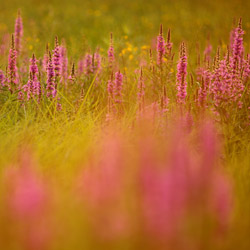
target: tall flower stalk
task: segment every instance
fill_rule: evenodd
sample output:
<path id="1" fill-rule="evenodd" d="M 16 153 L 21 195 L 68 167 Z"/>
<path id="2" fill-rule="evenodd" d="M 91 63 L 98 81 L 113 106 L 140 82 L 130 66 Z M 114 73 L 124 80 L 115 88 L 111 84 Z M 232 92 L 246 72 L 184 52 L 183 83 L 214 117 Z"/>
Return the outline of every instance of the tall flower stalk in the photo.
<path id="1" fill-rule="evenodd" d="M 9 50 L 8 67 L 8 74 L 9 72 L 8 78 L 9 88 L 11 92 L 15 91 L 17 89 L 18 83 L 18 78 L 17 61 L 17 52 L 15 48 L 15 44 L 14 37 L 12 34 L 12 38 L 11 49 Z"/>
<path id="2" fill-rule="evenodd" d="M 46 87 L 47 93 L 47 97 L 53 97 L 53 99 L 56 95 L 55 82 L 55 75 L 54 68 L 52 60 L 51 52 L 49 52 L 49 56 L 47 68 L 47 83 Z"/>
<path id="3" fill-rule="evenodd" d="M 21 52 L 22 46 L 23 28 L 23 24 L 20 10 L 19 9 L 18 14 L 16 19 L 15 28 L 15 40 L 16 50 L 18 54 Z"/>
<path id="4" fill-rule="evenodd" d="M 76 63 L 73 63 L 71 68 L 71 72 L 68 78 L 70 81 L 74 82 L 76 79 L 75 64 Z"/>
<path id="5" fill-rule="evenodd" d="M 138 100 L 138 105 L 139 113 L 142 113 L 144 109 L 145 101 L 145 85 L 143 75 L 143 71 L 141 67 L 140 74 L 138 84 L 137 86 L 138 90 L 137 96 Z"/>
<path id="6" fill-rule="evenodd" d="M 45 72 L 47 72 L 47 69 L 49 57 L 49 46 L 47 43 L 46 47 L 45 54 L 44 53 L 42 64 L 44 73 Z"/>
<path id="7" fill-rule="evenodd" d="M 31 71 L 29 77 L 27 84 L 23 86 L 23 89 L 26 94 L 27 100 L 28 101 L 30 100 L 32 96 L 33 81 L 32 77 L 33 78 Z"/>
<path id="8" fill-rule="evenodd" d="M 60 48 L 61 64 L 61 70 L 60 74 L 61 74 L 63 80 L 66 81 L 68 77 L 68 62 L 67 51 L 66 46 L 64 43 Z"/>
<path id="9" fill-rule="evenodd" d="M 30 65 L 29 69 L 30 75 L 28 82 L 24 87 L 24 91 L 27 92 L 27 99 L 28 101 L 31 97 L 31 93 L 35 99 L 35 97 L 36 97 L 39 103 L 41 95 L 41 86 L 39 78 L 39 73 L 37 64 L 37 60 L 34 54 L 30 60 Z"/>
<path id="10" fill-rule="evenodd" d="M 87 76 L 93 73 L 93 58 L 91 54 L 89 53 L 87 53 L 84 58 L 84 72 L 86 76 L 87 74 Z"/>
<path id="11" fill-rule="evenodd" d="M 186 81 L 187 73 L 187 63 L 186 48 L 184 42 L 183 42 L 180 47 L 180 52 L 179 61 L 177 67 L 177 77 L 176 81 L 177 89 L 177 102 L 180 103 L 185 103 L 185 99 L 187 94 L 187 79 Z"/>
<path id="12" fill-rule="evenodd" d="M 123 82 L 123 74 L 119 71 L 115 73 L 114 88 L 114 96 L 115 102 L 121 104 L 123 100 L 122 96 Z"/>
<path id="13" fill-rule="evenodd" d="M 232 65 L 233 69 L 233 73 L 234 75 L 236 74 L 238 69 L 241 67 L 243 59 L 244 48 L 243 45 L 243 38 L 244 32 L 242 28 L 242 19 L 240 18 L 238 25 L 238 26 L 235 30 L 234 36 L 233 51 Z"/>
<path id="14" fill-rule="evenodd" d="M 160 27 L 160 31 L 159 34 L 157 38 L 157 64 L 161 66 L 162 65 L 164 56 L 166 51 L 165 48 L 165 43 L 163 35 L 163 26 L 161 23 Z"/>
<path id="15" fill-rule="evenodd" d="M 172 50 L 173 43 L 171 41 L 171 30 L 169 29 L 168 28 L 167 41 L 165 44 L 166 52 L 166 54 L 170 59 Z"/>
<path id="16" fill-rule="evenodd" d="M 53 51 L 53 59 L 52 57 L 54 67 L 55 77 L 55 81 L 59 81 L 59 79 L 61 75 L 61 68 L 62 64 L 61 59 L 61 51 L 60 51 L 61 49 L 59 45 L 58 38 L 57 36 L 55 39 L 55 47 Z"/>
<path id="17" fill-rule="evenodd" d="M 110 45 L 108 51 L 108 59 L 109 67 L 112 69 L 114 65 L 115 58 L 114 54 L 113 39 L 113 35 L 114 34 L 110 33 Z"/>

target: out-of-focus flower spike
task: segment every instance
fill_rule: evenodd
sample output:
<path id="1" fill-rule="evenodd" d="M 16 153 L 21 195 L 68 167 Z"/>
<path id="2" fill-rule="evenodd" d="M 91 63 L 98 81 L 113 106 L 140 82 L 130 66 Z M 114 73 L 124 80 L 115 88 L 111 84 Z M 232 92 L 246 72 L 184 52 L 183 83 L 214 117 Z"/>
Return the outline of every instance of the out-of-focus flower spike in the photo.
<path id="1" fill-rule="evenodd" d="M 68 77 L 68 62 L 67 51 L 65 41 L 63 41 L 63 45 L 60 47 L 61 61 L 61 75 L 63 80 L 66 81 Z"/>
<path id="2" fill-rule="evenodd" d="M 32 157 L 30 152 L 23 152 L 19 160 L 18 166 L 9 166 L 5 172 L 6 200 L 7 210 L 6 215 L 10 222 L 10 228 L 15 229 L 11 231 L 14 234 L 11 236 L 18 240 L 18 247 L 21 249 L 33 249 L 42 250 L 50 248 L 52 232 L 51 214 L 50 215 L 51 207 L 51 197 L 46 182 L 39 174 L 36 170 L 36 165 Z"/>
<path id="3" fill-rule="evenodd" d="M 218 47 L 217 50 L 216 55 L 214 59 L 213 70 L 214 68 L 214 70 L 219 68 L 220 60 L 220 47 Z"/>
<path id="4" fill-rule="evenodd" d="M 123 99 L 122 101 L 122 97 L 123 81 L 123 74 L 119 71 L 115 73 L 115 77 L 114 86 L 115 84 L 114 98 L 116 103 L 122 103 Z"/>
<path id="5" fill-rule="evenodd" d="M 166 51 L 165 48 L 165 43 L 163 35 L 163 26 L 161 23 L 160 27 L 159 36 L 158 34 L 157 41 L 157 64 L 161 66 L 162 65 L 164 56 Z"/>
<path id="6" fill-rule="evenodd" d="M 68 79 L 74 82 L 76 80 L 75 69 L 75 63 L 72 64 L 71 72 L 70 77 L 69 75 Z"/>
<path id="7" fill-rule="evenodd" d="M 173 43 L 171 41 L 171 30 L 169 27 L 167 35 L 166 49 L 166 52 L 167 56 L 171 58 L 171 55 Z"/>
<path id="8" fill-rule="evenodd" d="M 115 57 L 114 53 L 113 40 L 113 35 L 111 31 L 110 36 L 110 45 L 108 51 L 108 61 L 110 69 L 112 69 L 114 65 Z"/>
<path id="9" fill-rule="evenodd" d="M 0 71 L 0 83 L 1 87 L 5 87 L 5 83 L 6 79 L 3 71 L 1 69 Z"/>
<path id="10" fill-rule="evenodd" d="M 168 107 L 169 99 L 167 96 L 167 92 L 166 87 L 164 84 L 163 88 L 161 100 L 161 110 L 162 114 L 166 113 L 168 111 Z"/>
<path id="11" fill-rule="evenodd" d="M 32 72 L 29 73 L 29 78 L 27 84 L 23 86 L 24 93 L 25 91 L 27 96 L 27 101 L 29 101 L 31 99 L 32 93 L 33 79 Z"/>
<path id="12" fill-rule="evenodd" d="M 19 9 L 15 25 L 15 42 L 17 54 L 20 54 L 22 46 L 23 29 L 23 24 L 21 15 L 21 11 Z"/>
<path id="13" fill-rule="evenodd" d="M 112 101 L 114 97 L 114 83 L 113 76 L 113 72 L 111 72 L 111 78 L 112 79 L 108 80 L 107 89 L 108 95 Z"/>
<path id="14" fill-rule="evenodd" d="M 95 53 L 94 54 L 94 60 L 95 62 L 94 69 L 95 73 L 97 70 L 100 74 L 101 66 L 101 60 L 102 60 L 101 56 L 99 52 L 99 48 L 97 48 Z"/>
<path id="15" fill-rule="evenodd" d="M 45 73 L 47 70 L 49 55 L 49 44 L 46 45 L 46 50 L 44 55 L 42 65 L 43 63 L 43 69 Z"/>
<path id="16" fill-rule="evenodd" d="M 94 60 L 92 55 L 89 53 L 87 53 L 84 58 L 84 71 L 85 75 L 89 76 L 90 75 L 93 73 L 93 62 L 94 64 L 93 60 Z"/>
<path id="17" fill-rule="evenodd" d="M 212 48 L 213 48 L 210 42 L 210 36 L 208 35 L 206 47 L 204 51 L 204 62 L 207 63 L 205 62 L 210 62 L 211 60 L 211 56 Z"/>
<path id="18" fill-rule="evenodd" d="M 141 114 L 143 112 L 145 103 L 145 86 L 143 74 L 143 70 L 141 66 L 140 73 L 140 75 L 138 83 L 138 103 L 139 113 Z"/>
<path id="19" fill-rule="evenodd" d="M 150 66 L 150 70 L 153 71 L 153 66 L 154 68 L 153 61 L 153 57 L 152 50 L 150 47 L 149 52 L 149 56 Z"/>

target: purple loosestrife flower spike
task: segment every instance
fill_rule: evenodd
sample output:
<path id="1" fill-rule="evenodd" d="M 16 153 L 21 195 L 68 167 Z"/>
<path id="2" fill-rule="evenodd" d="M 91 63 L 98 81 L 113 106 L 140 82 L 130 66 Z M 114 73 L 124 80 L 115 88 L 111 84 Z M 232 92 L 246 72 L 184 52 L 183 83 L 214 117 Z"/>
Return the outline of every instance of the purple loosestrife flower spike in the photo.
<path id="1" fill-rule="evenodd" d="M 35 87 L 34 92 L 34 93 L 37 97 L 38 102 L 40 102 L 42 91 L 40 79 L 41 79 L 40 74 L 40 72 L 38 72 L 38 78 L 35 80 L 34 85 L 34 89 Z"/>
<path id="2" fill-rule="evenodd" d="M 49 57 L 49 46 L 47 43 L 46 47 L 46 51 L 44 55 L 42 65 L 43 63 L 43 68 L 44 72 L 47 72 L 48 61 Z"/>
<path id="3" fill-rule="evenodd" d="M 210 88 L 210 92 L 212 93 L 215 103 L 216 106 L 218 106 L 221 101 L 222 93 L 223 95 L 224 88 L 223 84 L 221 80 L 221 75 L 224 70 L 223 67 L 224 66 L 223 63 L 220 63 L 220 48 L 218 48 L 217 51 L 215 58 L 214 57 L 213 71 Z"/>
<path id="4" fill-rule="evenodd" d="M 84 58 L 84 72 L 87 76 L 91 74 L 92 72 L 93 74 L 93 62 L 92 64 L 93 59 L 92 55 L 89 53 L 87 53 Z"/>
<path id="5" fill-rule="evenodd" d="M 50 96 L 54 97 L 55 91 L 55 74 L 53 65 L 52 60 L 51 52 L 49 52 L 49 56 L 47 70 L 47 87 L 46 85 L 47 92 L 47 96 L 50 97 Z"/>
<path id="6" fill-rule="evenodd" d="M 209 88 L 211 79 L 211 72 L 208 70 L 203 70 L 202 74 L 202 78 L 201 80 L 202 82 L 201 87 L 198 92 L 198 98 L 199 106 L 203 106 L 202 107 L 206 106 L 206 100 L 208 93 Z"/>
<path id="7" fill-rule="evenodd" d="M 115 89 L 114 93 L 115 97 L 115 102 L 118 103 L 122 103 L 122 95 L 123 79 L 123 74 L 119 71 L 115 73 Z"/>
<path id="8" fill-rule="evenodd" d="M 186 92 L 187 86 L 186 75 L 187 77 L 187 61 L 186 50 L 184 42 L 181 44 L 180 51 L 180 56 L 179 61 L 177 67 L 177 83 L 176 81 L 177 89 L 177 102 L 181 103 L 185 103 L 185 99 L 187 94 Z"/>
<path id="9" fill-rule="evenodd" d="M 81 76 L 84 71 L 84 59 L 80 59 L 78 63 L 78 75 Z"/>
<path id="10" fill-rule="evenodd" d="M 101 66 L 101 55 L 99 53 L 99 47 L 94 54 L 94 64 L 93 68 L 94 72 L 100 71 L 98 72 L 100 72 Z"/>
<path id="11" fill-rule="evenodd" d="M 17 53 L 15 47 L 14 37 L 12 34 L 12 41 L 11 48 L 9 52 L 8 65 L 8 73 L 9 71 L 8 81 L 10 85 L 9 87 L 11 92 L 13 92 L 17 87 L 18 81 L 17 64 L 16 60 L 17 58 Z"/>
<path id="12" fill-rule="evenodd" d="M 55 74 L 55 80 L 57 81 L 61 74 L 61 57 L 60 48 L 58 40 L 58 37 L 56 37 L 55 40 L 55 47 L 53 51 L 53 62 Z"/>
<path id="13" fill-rule="evenodd" d="M 32 79 L 33 77 L 31 72 L 30 71 L 29 79 L 26 85 L 23 86 L 24 93 L 25 91 L 27 96 L 27 100 L 28 102 L 31 98 L 32 92 L 33 79 Z"/>
<path id="14" fill-rule="evenodd" d="M 68 77 L 68 63 L 67 50 L 65 45 L 60 47 L 61 51 L 60 49 L 61 57 L 61 64 L 62 62 L 61 69 L 61 75 L 63 80 L 64 80 L 65 82 Z"/>
<path id="15" fill-rule="evenodd" d="M 162 65 L 163 61 L 163 57 L 164 57 L 166 51 L 165 50 L 165 42 L 163 36 L 163 27 L 161 23 L 160 28 L 160 32 L 157 38 L 157 63 L 158 65 Z"/>
<path id="16" fill-rule="evenodd" d="M 108 50 L 108 57 L 109 67 L 112 68 L 113 68 L 114 61 L 115 61 L 114 51 L 113 42 L 113 35 L 114 34 L 110 33 L 110 46 Z"/>
<path id="17" fill-rule="evenodd" d="M 38 71 L 37 60 L 34 54 L 33 54 L 31 59 L 30 60 L 30 67 L 29 69 L 32 74 L 34 77 L 34 78 L 37 77 Z"/>
<path id="18" fill-rule="evenodd" d="M 33 96 L 37 96 L 39 99 L 41 92 L 41 85 L 39 79 L 39 73 L 37 64 L 37 60 L 34 54 L 33 54 L 32 58 L 30 60 L 30 72 L 32 76 L 32 90 Z"/>
<path id="19" fill-rule="evenodd" d="M 113 75 L 113 71 L 111 74 L 111 78 L 112 79 L 108 80 L 107 88 L 108 96 L 111 100 L 112 101 L 113 101 L 114 95 L 114 86 Z"/>
<path id="20" fill-rule="evenodd" d="M 171 56 L 172 49 L 173 43 L 171 41 L 171 31 L 172 30 L 168 29 L 167 40 L 165 47 L 166 47 L 166 52 L 169 57 Z"/>
<path id="21" fill-rule="evenodd" d="M 111 120 L 112 116 L 113 111 L 114 113 L 114 87 L 113 72 L 111 74 L 111 78 L 112 79 L 108 80 L 107 86 L 108 98 L 108 112 L 106 116 L 106 121 L 107 121 Z"/>
<path id="22" fill-rule="evenodd" d="M 16 50 L 18 54 L 21 52 L 21 45 L 23 34 L 23 24 L 20 10 L 19 9 L 18 14 L 15 25 L 15 40 Z"/>
<path id="23" fill-rule="evenodd" d="M 204 51 L 204 61 L 206 62 L 210 62 L 211 60 L 212 45 L 208 42 L 208 43 Z"/>
<path id="24" fill-rule="evenodd" d="M 247 82 L 250 76 L 250 54 L 247 54 L 247 57 L 245 63 L 243 75 L 245 83 L 246 82 Z"/>
<path id="25" fill-rule="evenodd" d="M 33 95 L 33 97 L 38 96 L 39 98 L 40 94 L 40 83 L 38 80 L 38 72 L 37 61 L 34 54 L 30 60 L 29 74 L 29 78 L 28 82 L 23 88 L 24 92 L 26 92 L 27 96 L 27 100 L 28 102 L 31 98 L 31 95 Z"/>
<path id="26" fill-rule="evenodd" d="M 230 42 L 229 47 L 230 48 L 230 52 L 233 52 L 234 43 L 235 37 L 235 33 L 236 29 L 235 24 L 236 26 L 236 20 L 234 19 L 233 23 L 233 27 L 230 33 L 230 40 L 229 38 Z"/>
<path id="27" fill-rule="evenodd" d="M 243 38 L 244 32 L 242 29 L 242 19 L 240 18 L 238 26 L 235 30 L 234 40 L 233 47 L 233 60 L 232 64 L 233 68 L 233 74 L 235 75 L 238 69 L 239 67 L 240 69 L 243 59 L 244 48 L 243 45 Z"/>

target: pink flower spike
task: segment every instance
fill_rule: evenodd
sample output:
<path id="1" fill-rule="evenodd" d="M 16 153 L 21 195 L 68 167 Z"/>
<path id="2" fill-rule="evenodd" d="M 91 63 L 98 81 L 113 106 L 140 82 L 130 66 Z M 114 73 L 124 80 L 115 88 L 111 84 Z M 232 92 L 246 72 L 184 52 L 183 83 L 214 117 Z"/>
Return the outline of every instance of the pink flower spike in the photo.
<path id="1" fill-rule="evenodd" d="M 51 97 L 51 95 L 54 99 L 56 93 L 55 92 L 55 78 L 54 65 L 53 67 L 51 52 L 49 52 L 49 56 L 47 68 L 47 84 L 46 88 L 47 92 L 47 97 Z"/>
<path id="2" fill-rule="evenodd" d="M 18 81 L 17 60 L 16 62 L 17 57 L 17 53 L 15 47 L 14 37 L 12 34 L 12 41 L 11 48 L 9 52 L 8 69 L 9 76 L 8 77 L 8 82 L 10 86 L 9 87 L 11 92 L 15 91 L 17 89 Z"/>
<path id="3" fill-rule="evenodd" d="M 234 40 L 233 47 L 233 55 L 232 62 L 233 72 L 234 76 L 236 74 L 238 69 L 241 68 L 241 67 L 243 60 L 244 49 L 243 44 L 243 36 L 245 32 L 243 31 L 242 26 L 242 20 L 240 17 L 239 21 L 238 26 L 235 30 Z"/>
<path id="4" fill-rule="evenodd" d="M 114 98 L 116 103 L 122 103 L 122 96 L 123 80 L 123 74 L 119 71 L 115 73 L 114 90 Z"/>
<path id="5" fill-rule="evenodd" d="M 22 44 L 20 43 L 22 43 L 23 31 L 23 24 L 20 10 L 19 9 L 18 14 L 15 25 L 15 42 L 17 54 L 20 54 L 22 48 Z"/>
<path id="6" fill-rule="evenodd" d="M 169 28 L 167 36 L 167 41 L 165 45 L 166 49 L 166 53 L 170 58 L 171 55 L 173 43 L 171 41 L 171 31 Z"/>
<path id="7" fill-rule="evenodd" d="M 157 63 L 158 65 L 162 65 L 163 61 L 163 57 L 164 57 L 166 51 L 165 50 L 165 42 L 163 36 L 163 27 L 161 23 L 160 28 L 160 32 L 157 38 Z"/>
<path id="8" fill-rule="evenodd" d="M 115 59 L 114 53 L 113 40 L 113 35 L 114 34 L 110 33 L 110 45 L 108 51 L 108 57 L 109 67 L 112 68 L 113 68 L 114 63 Z"/>
<path id="9" fill-rule="evenodd" d="M 61 69 L 62 65 L 61 56 L 60 50 L 61 50 L 59 45 L 58 38 L 57 36 L 55 39 L 55 47 L 53 51 L 53 58 L 52 58 L 55 74 L 55 81 L 57 81 L 61 75 Z"/>
<path id="10" fill-rule="evenodd" d="M 43 71 L 46 72 L 47 72 L 48 61 L 49 57 L 49 46 L 47 43 L 46 48 L 46 50 L 44 55 L 42 64 L 43 66 Z"/>
<path id="11" fill-rule="evenodd" d="M 187 88 L 187 83 L 186 79 L 187 75 L 187 63 L 186 48 L 184 42 L 183 42 L 180 47 L 180 54 L 179 61 L 177 67 L 177 77 L 176 81 L 177 89 L 177 102 L 180 103 L 185 103 L 185 99 L 187 94 L 186 90 Z"/>
<path id="12" fill-rule="evenodd" d="M 84 72 L 86 76 L 87 74 L 87 76 L 93 73 L 93 62 L 92 64 L 93 59 L 92 55 L 89 53 L 87 53 L 84 58 Z"/>
<path id="13" fill-rule="evenodd" d="M 68 63 L 67 50 L 65 45 L 64 45 L 60 47 L 61 63 L 61 70 L 60 74 L 61 74 L 63 80 L 66 81 L 68 77 Z"/>

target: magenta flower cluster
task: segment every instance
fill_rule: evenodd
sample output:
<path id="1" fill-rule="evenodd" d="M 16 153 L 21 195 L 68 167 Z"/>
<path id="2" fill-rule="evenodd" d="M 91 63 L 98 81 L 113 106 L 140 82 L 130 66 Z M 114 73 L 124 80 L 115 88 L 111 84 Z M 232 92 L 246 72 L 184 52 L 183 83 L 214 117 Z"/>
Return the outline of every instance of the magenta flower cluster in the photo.
<path id="1" fill-rule="evenodd" d="M 187 73 L 187 63 L 186 48 L 184 43 L 182 43 L 180 49 L 180 54 L 179 61 L 177 67 L 176 86 L 177 84 L 177 102 L 181 103 L 185 103 L 185 99 L 187 94 L 187 79 L 186 81 Z"/>

